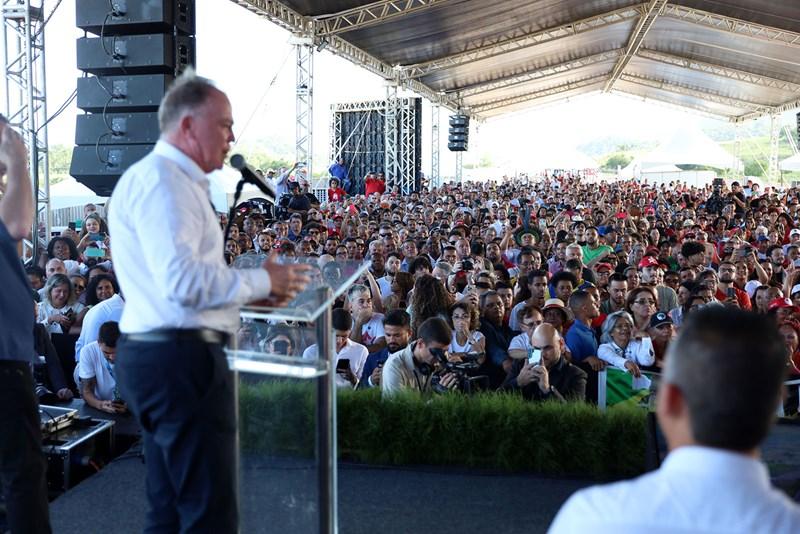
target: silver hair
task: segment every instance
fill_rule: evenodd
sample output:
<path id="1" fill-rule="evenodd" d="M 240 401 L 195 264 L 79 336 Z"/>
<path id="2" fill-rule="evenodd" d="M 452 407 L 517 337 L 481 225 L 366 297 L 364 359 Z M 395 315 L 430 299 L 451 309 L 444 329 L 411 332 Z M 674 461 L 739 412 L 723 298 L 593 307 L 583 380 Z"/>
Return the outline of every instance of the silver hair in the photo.
<path id="1" fill-rule="evenodd" d="M 196 75 L 195 71 L 190 66 L 177 78 L 172 83 L 163 97 L 158 112 L 159 127 L 162 134 L 172 130 L 184 115 L 202 106 L 214 92 L 220 92 L 211 80 Z"/>
<path id="2" fill-rule="evenodd" d="M 73 304 L 76 300 L 76 298 L 73 285 L 70 279 L 67 275 L 58 273 L 59 274 L 54 274 L 47 278 L 44 288 L 45 297 L 50 304 L 52 304 L 51 294 L 54 288 L 61 285 L 67 285 L 69 289 L 69 295 L 67 300 L 67 304 Z"/>
<path id="3" fill-rule="evenodd" d="M 601 337 L 600 342 L 602 344 L 614 342 L 611 336 L 611 333 L 619 319 L 623 318 L 628 320 L 633 326 L 635 323 L 632 316 L 627 311 L 622 310 L 612 313 L 607 316 L 602 325 Z"/>

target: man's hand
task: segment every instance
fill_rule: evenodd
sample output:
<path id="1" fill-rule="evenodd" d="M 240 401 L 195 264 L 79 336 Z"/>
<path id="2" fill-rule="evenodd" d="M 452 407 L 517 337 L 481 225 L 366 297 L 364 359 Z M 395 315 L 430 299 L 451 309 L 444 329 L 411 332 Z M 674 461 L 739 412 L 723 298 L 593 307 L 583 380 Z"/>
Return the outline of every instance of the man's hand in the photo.
<path id="1" fill-rule="evenodd" d="M 625 362 L 625 367 L 634 377 L 639 378 L 641 377 L 641 371 L 638 365 L 634 362 L 630 360 L 629 360 Z"/>
<path id="2" fill-rule="evenodd" d="M 596 356 L 588 356 L 584 361 L 589 364 L 593 371 L 598 371 L 598 372 L 604 369 L 607 365 L 605 361 L 600 359 Z"/>
<path id="3" fill-rule="evenodd" d="M 519 373 L 516 379 L 518 387 L 524 387 L 530 384 L 534 380 L 535 376 L 533 370 L 535 366 L 529 363 L 525 363 Z"/>
<path id="4" fill-rule="evenodd" d="M 450 390 L 455 389 L 458 383 L 458 378 L 456 374 L 452 373 L 446 373 L 440 377 L 439 385 L 444 388 Z"/>
<path id="5" fill-rule="evenodd" d="M 381 382 L 382 374 L 382 370 L 383 364 L 379 364 L 373 371 L 370 376 L 370 382 L 375 386 L 379 386 Z"/>
<path id="6" fill-rule="evenodd" d="M 349 366 L 345 368 L 337 370 L 337 374 L 338 374 L 344 378 L 353 385 L 355 385 L 357 381 L 357 378 L 352 371 Z"/>
<path id="7" fill-rule="evenodd" d="M 532 368 L 533 377 L 538 383 L 538 385 L 541 392 L 546 393 L 550 389 L 549 378 L 549 373 L 547 369 L 544 365 L 537 365 Z"/>
<path id="8" fill-rule="evenodd" d="M 0 134 L 0 175 L 4 175 L 11 169 L 27 168 L 27 150 L 21 136 L 6 123 L 2 127 Z"/>
<path id="9" fill-rule="evenodd" d="M 59 399 L 64 400 L 70 400 L 73 398 L 73 394 L 71 390 L 67 388 L 63 388 L 58 390 L 56 394 Z"/>
<path id="10" fill-rule="evenodd" d="M 308 274 L 311 270 L 313 266 L 306 264 L 281 264 L 276 261 L 277 254 L 273 251 L 261 266 L 270 274 L 271 286 L 271 293 L 269 298 L 278 305 L 283 305 L 289 302 L 295 298 L 297 294 L 304 290 L 310 281 Z"/>

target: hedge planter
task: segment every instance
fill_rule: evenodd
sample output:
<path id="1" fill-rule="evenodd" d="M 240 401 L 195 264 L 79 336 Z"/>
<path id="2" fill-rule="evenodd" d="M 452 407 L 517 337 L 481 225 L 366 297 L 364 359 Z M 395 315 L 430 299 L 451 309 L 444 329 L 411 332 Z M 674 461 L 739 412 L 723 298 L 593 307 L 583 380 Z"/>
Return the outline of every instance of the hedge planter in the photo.
<path id="1" fill-rule="evenodd" d="M 643 472 L 645 453 L 645 412 L 638 409 L 620 409 L 603 413 L 588 404 L 533 403 L 511 394 L 486 393 L 469 397 L 453 394 L 422 398 L 411 393 L 383 401 L 377 389 L 362 391 L 339 391 L 337 399 L 338 423 L 338 451 L 341 459 L 383 465 L 435 465 L 471 467 L 564 476 L 579 476 L 606 479 L 630 476 Z M 315 439 L 315 388 L 312 382 L 265 381 L 257 384 L 240 383 L 240 437 L 242 450 L 268 456 L 313 456 Z"/>

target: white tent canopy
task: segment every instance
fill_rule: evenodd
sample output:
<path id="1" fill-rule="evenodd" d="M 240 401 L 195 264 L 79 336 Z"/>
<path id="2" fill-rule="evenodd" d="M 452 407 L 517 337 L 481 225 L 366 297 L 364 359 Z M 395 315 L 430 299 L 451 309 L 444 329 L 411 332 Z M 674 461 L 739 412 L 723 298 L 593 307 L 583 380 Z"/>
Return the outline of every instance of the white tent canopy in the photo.
<path id="1" fill-rule="evenodd" d="M 105 204 L 109 198 L 98 196 L 88 188 L 71 177 L 69 177 L 64 180 L 50 187 L 50 209 L 59 209 L 79 206 L 83 206 L 88 203 L 101 204 Z"/>
<path id="2" fill-rule="evenodd" d="M 800 153 L 783 160 L 779 164 L 780 170 L 785 171 L 800 171 Z"/>
<path id="3" fill-rule="evenodd" d="M 655 149 L 640 158 L 641 165 L 669 164 L 674 165 L 700 165 L 720 169 L 743 169 L 742 162 L 736 158 L 707 136 L 697 128 L 683 128 L 675 132 L 670 138 Z"/>
<path id="4" fill-rule="evenodd" d="M 532 173 L 548 169 L 580 170 L 587 169 L 598 169 L 599 165 L 595 160 L 574 148 L 566 146 L 553 144 L 552 146 L 539 146 L 522 151 L 515 157 L 513 162 L 505 163 L 502 167 L 512 171 L 511 175 L 516 171 Z"/>

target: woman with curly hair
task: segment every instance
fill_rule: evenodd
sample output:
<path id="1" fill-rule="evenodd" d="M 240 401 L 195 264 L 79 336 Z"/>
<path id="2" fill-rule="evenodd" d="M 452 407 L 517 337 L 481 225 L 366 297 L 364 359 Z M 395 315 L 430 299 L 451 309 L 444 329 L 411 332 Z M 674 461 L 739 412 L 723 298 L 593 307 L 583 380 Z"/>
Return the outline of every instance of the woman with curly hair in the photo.
<path id="1" fill-rule="evenodd" d="M 393 309 L 406 309 L 408 306 L 408 296 L 414 286 L 414 277 L 406 272 L 400 271 L 395 274 L 390 286 L 391 293 L 382 300 L 383 309 L 387 312 Z"/>
<path id="2" fill-rule="evenodd" d="M 442 283 L 436 278 L 430 275 L 424 275 L 416 280 L 411 301 L 411 319 L 412 331 L 416 334 L 417 328 L 426 320 L 433 317 L 439 317 L 447 321 L 448 319 L 448 311 L 452 302 L 451 296 Z"/>
<path id="3" fill-rule="evenodd" d="M 459 301 L 452 305 L 449 310 L 449 315 L 448 322 L 452 330 L 452 339 L 449 348 L 449 352 L 451 356 L 460 357 L 467 353 L 485 353 L 485 336 L 479 331 L 480 323 L 479 310 L 466 301 Z"/>

